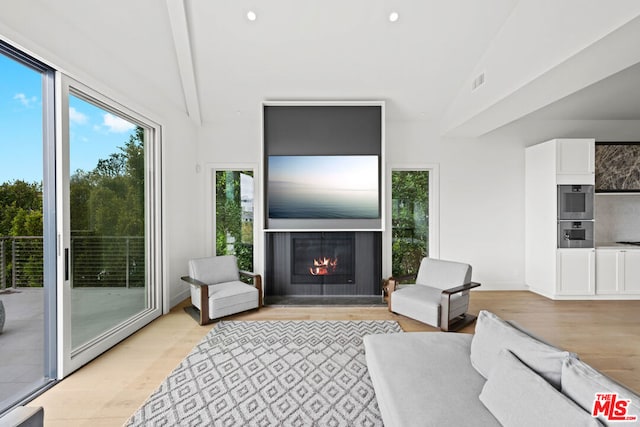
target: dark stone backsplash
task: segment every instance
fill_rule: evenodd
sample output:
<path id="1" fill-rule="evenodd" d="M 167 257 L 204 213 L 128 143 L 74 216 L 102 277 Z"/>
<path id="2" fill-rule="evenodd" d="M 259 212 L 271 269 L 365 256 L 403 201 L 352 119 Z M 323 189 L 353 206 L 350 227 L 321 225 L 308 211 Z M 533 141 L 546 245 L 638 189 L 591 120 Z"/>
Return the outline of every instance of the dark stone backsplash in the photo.
<path id="1" fill-rule="evenodd" d="M 640 191 L 640 143 L 626 144 L 596 144 L 595 151 L 595 185 L 596 191 Z"/>

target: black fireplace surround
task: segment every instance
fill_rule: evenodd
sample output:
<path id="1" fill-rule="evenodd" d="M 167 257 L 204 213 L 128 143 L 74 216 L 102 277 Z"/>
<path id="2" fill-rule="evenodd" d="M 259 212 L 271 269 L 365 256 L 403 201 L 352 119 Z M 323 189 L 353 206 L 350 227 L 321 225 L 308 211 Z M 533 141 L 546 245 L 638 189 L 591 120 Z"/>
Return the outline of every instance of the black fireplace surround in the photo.
<path id="1" fill-rule="evenodd" d="M 374 231 L 363 231 L 341 232 L 272 232 L 266 233 L 265 293 L 270 296 L 328 296 L 356 295 L 361 296 L 380 295 L 381 277 L 381 233 Z"/>

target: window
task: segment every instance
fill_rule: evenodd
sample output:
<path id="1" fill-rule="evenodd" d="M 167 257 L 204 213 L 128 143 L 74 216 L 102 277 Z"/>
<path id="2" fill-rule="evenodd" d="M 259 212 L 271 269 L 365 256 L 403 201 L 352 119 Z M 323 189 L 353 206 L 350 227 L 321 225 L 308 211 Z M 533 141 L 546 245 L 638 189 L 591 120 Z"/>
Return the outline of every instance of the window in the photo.
<path id="1" fill-rule="evenodd" d="M 254 179 L 252 170 L 215 170 L 215 255 L 235 255 L 238 260 L 238 265 L 241 270 L 254 271 L 254 265 L 253 261 L 254 249 Z"/>
<path id="2" fill-rule="evenodd" d="M 392 170 L 391 177 L 391 196 L 392 200 L 391 207 L 392 245 L 392 276 L 398 276 L 412 274 L 416 274 L 422 258 L 429 255 L 429 195 L 429 170 Z"/>

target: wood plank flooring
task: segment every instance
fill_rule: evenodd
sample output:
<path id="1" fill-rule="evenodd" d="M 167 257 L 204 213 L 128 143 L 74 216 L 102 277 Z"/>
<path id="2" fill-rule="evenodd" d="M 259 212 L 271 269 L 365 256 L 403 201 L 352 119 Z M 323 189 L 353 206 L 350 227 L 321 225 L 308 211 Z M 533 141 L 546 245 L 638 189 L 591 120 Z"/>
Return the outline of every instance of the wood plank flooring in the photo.
<path id="1" fill-rule="evenodd" d="M 48 427 L 63 426 L 121 426 L 214 325 L 200 327 L 184 310 L 187 300 L 168 314 L 155 321 L 64 380 L 31 403 L 45 407 L 45 423 Z M 482 309 L 492 311 L 504 319 L 513 320 L 533 333 L 562 348 L 578 353 L 581 359 L 637 392 L 640 392 L 640 301 L 553 301 L 526 291 L 479 291 L 472 294 L 470 312 L 476 314 Z M 435 329 L 412 320 L 390 313 L 385 307 L 266 307 L 260 310 L 226 318 L 232 320 L 397 320 L 405 331 L 434 331 Z M 465 328 L 462 332 L 473 333 L 474 325 Z"/>

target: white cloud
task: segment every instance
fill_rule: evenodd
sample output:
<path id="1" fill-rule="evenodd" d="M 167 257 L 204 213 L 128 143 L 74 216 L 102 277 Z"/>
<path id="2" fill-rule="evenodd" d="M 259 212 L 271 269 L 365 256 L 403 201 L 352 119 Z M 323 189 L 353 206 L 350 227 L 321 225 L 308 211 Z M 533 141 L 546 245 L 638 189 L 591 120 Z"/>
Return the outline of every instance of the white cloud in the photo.
<path id="1" fill-rule="evenodd" d="M 128 132 L 135 129 L 135 125 L 119 117 L 113 115 L 109 113 L 105 113 L 103 121 L 103 126 L 107 127 L 109 132 L 114 133 L 121 133 Z"/>
<path id="2" fill-rule="evenodd" d="M 28 97 L 23 93 L 17 93 L 13 98 L 14 100 L 18 100 L 24 107 L 29 108 L 33 106 L 38 100 L 36 96 Z"/>
<path id="3" fill-rule="evenodd" d="M 81 113 L 74 108 L 73 107 L 69 107 L 69 119 L 72 123 L 81 124 L 79 125 L 86 124 L 88 120 L 88 117 L 82 113 Z"/>

